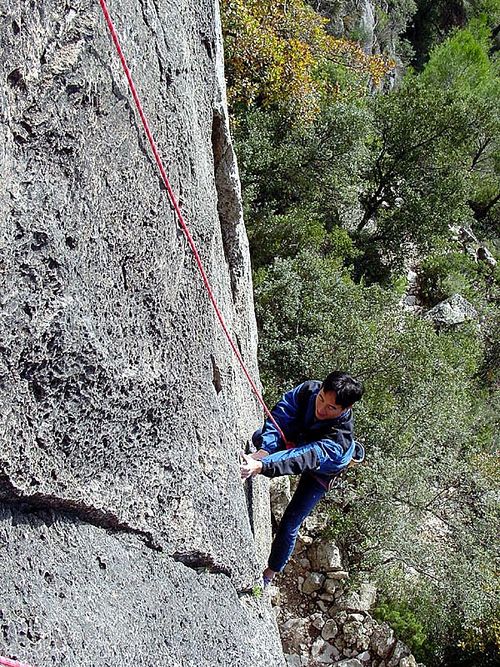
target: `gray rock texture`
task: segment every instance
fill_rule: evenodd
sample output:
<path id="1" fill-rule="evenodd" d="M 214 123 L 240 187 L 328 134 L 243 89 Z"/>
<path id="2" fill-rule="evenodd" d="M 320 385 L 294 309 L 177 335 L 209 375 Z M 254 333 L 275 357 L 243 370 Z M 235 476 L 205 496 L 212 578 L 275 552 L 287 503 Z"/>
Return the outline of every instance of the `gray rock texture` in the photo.
<path id="1" fill-rule="evenodd" d="M 37 664 L 91 665 L 283 665 L 283 658 L 270 608 L 247 593 L 257 581 L 270 538 L 266 480 L 243 490 L 238 475 L 238 454 L 261 419 L 258 407 L 218 325 L 191 254 L 164 192 L 96 0 L 41 0 L 35 3 L 0 0 L 1 42 L 0 65 L 0 284 L 0 566 L 2 573 L 0 652 Z M 258 379 L 249 256 L 242 216 L 238 174 L 228 130 L 218 5 L 214 0 L 112 0 L 110 10 L 175 193 L 196 242 L 225 319 L 253 376 Z"/>
<path id="2" fill-rule="evenodd" d="M 337 546 L 333 542 L 321 541 L 317 541 L 308 549 L 308 556 L 312 566 L 316 570 L 321 570 L 326 572 L 330 572 L 334 570 L 339 570 L 342 566 L 340 552 Z"/>
<path id="3" fill-rule="evenodd" d="M 385 623 L 380 623 L 368 613 L 375 607 L 377 592 L 375 585 L 369 581 L 349 582 L 349 573 L 341 568 L 345 565 L 335 544 L 327 537 L 316 534 L 314 538 L 302 526 L 298 552 L 306 548 L 310 560 L 303 558 L 303 553 L 296 553 L 285 569 L 287 579 L 298 582 L 298 591 L 285 581 L 280 591 L 280 607 L 275 607 L 283 645 L 289 665 L 302 665 L 316 667 L 322 664 L 333 664 L 348 667 L 418 667 L 408 647 L 394 635 L 394 631 Z M 309 571 L 313 564 L 317 571 Z"/>
<path id="4" fill-rule="evenodd" d="M 364 50 L 368 54 L 388 53 L 392 55 L 396 55 L 399 38 L 416 10 L 416 6 L 408 2 L 406 7 L 383 0 L 339 0 L 335 2 L 317 2 L 319 8 L 331 18 L 333 32 L 340 36 L 346 35 L 356 38 L 361 44 Z"/>
<path id="5" fill-rule="evenodd" d="M 206 570 L 196 571 L 140 544 L 133 536 L 111 534 L 100 528 L 45 511 L 21 512 L 3 509 L 0 513 L 0 544 L 2 548 L 1 623 L 0 647 L 5 654 L 28 660 L 34 665 L 142 665 L 152 667 L 161 663 L 181 667 L 192 666 L 278 664 L 279 645 L 269 628 L 271 620 L 252 596 L 240 596 L 228 576 Z M 16 581 L 4 576 L 18 562 Z M 266 636 L 266 642 L 255 641 L 254 632 Z"/>
<path id="6" fill-rule="evenodd" d="M 478 316 L 478 312 L 466 299 L 459 294 L 454 294 L 448 299 L 439 303 L 426 313 L 425 317 L 431 320 L 438 325 L 449 326 L 460 324 L 468 320 L 475 320 Z"/>

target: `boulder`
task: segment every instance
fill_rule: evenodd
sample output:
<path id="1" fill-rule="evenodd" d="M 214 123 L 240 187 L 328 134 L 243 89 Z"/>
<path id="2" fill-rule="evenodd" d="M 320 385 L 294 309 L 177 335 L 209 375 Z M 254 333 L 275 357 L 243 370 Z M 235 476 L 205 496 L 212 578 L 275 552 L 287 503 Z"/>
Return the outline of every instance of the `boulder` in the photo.
<path id="1" fill-rule="evenodd" d="M 297 548 L 298 552 L 301 552 L 306 548 L 311 545 L 314 541 L 312 537 L 308 535 L 303 534 L 298 536 L 297 541 Z"/>
<path id="2" fill-rule="evenodd" d="M 370 583 L 362 583 L 360 586 L 359 591 L 353 591 L 342 597 L 338 600 L 337 605 L 339 609 L 358 611 L 369 611 L 375 603 L 377 591 L 375 586 Z"/>
<path id="3" fill-rule="evenodd" d="M 317 606 L 320 611 L 326 614 L 329 613 L 329 609 L 328 606 L 324 600 L 319 599 L 317 603 Z"/>
<path id="4" fill-rule="evenodd" d="M 316 612 L 309 617 L 310 619 L 311 625 L 317 629 L 321 630 L 324 627 L 325 623 L 325 619 L 322 613 L 320 612 Z"/>
<path id="5" fill-rule="evenodd" d="M 398 639 L 391 655 L 387 662 L 387 667 L 399 667 L 402 660 L 410 656 L 410 651 L 408 647 L 404 643 L 399 640 Z"/>
<path id="6" fill-rule="evenodd" d="M 332 643 L 338 648 L 341 653 L 345 652 L 347 646 L 342 634 L 340 632 L 335 638 Z"/>
<path id="7" fill-rule="evenodd" d="M 281 625 L 280 628 L 281 637 L 285 653 L 298 654 L 302 651 L 302 647 L 310 644 L 310 640 L 309 627 L 310 623 L 307 618 L 297 618 L 299 617 L 290 619 Z"/>
<path id="8" fill-rule="evenodd" d="M 324 583 L 324 589 L 327 594 L 329 594 L 333 595 L 336 591 L 339 585 L 337 580 L 333 579 L 330 574 L 326 579 Z"/>
<path id="9" fill-rule="evenodd" d="M 327 526 L 329 519 L 327 514 L 323 512 L 319 511 L 315 511 L 304 520 L 302 531 L 305 531 L 313 535 L 317 536 L 321 534 Z"/>
<path id="10" fill-rule="evenodd" d="M 463 226 L 458 228 L 459 237 L 464 245 L 473 245 L 477 246 L 479 244 L 479 240 L 472 231 L 472 228 Z"/>
<path id="11" fill-rule="evenodd" d="M 375 626 L 371 635 L 370 642 L 370 648 L 378 657 L 385 659 L 391 652 L 396 642 L 394 635 L 394 632 L 387 623 L 382 623 L 382 624 Z"/>
<path id="12" fill-rule="evenodd" d="M 340 626 L 344 625 L 347 622 L 348 616 L 347 612 L 343 611 L 339 611 L 336 607 L 331 607 L 329 611 L 329 612 L 331 616 L 337 623 Z"/>
<path id="13" fill-rule="evenodd" d="M 444 301 L 440 302 L 425 314 L 425 318 L 431 320 L 438 325 L 451 326 L 459 324 L 469 320 L 477 319 L 478 315 L 477 310 L 463 297 L 459 294 L 455 294 Z"/>
<path id="14" fill-rule="evenodd" d="M 406 656 L 401 659 L 398 667 L 418 667 L 417 663 L 413 655 L 408 655 L 410 656 Z"/>
<path id="15" fill-rule="evenodd" d="M 320 664 L 327 664 L 329 665 L 337 661 L 340 654 L 336 647 L 325 641 L 322 637 L 318 637 L 314 642 L 311 648 L 311 659 Z"/>
<path id="16" fill-rule="evenodd" d="M 322 628 L 321 635 L 325 641 L 329 641 L 335 638 L 338 633 L 338 627 L 333 619 L 328 619 Z"/>
<path id="17" fill-rule="evenodd" d="M 309 572 L 302 586 L 302 593 L 309 595 L 316 591 L 320 590 L 325 580 L 325 575 L 318 572 Z"/>
<path id="18" fill-rule="evenodd" d="M 341 558 L 339 549 L 334 543 L 325 541 L 316 541 L 308 548 L 308 557 L 314 570 L 325 572 L 332 572 L 332 571 L 341 569 Z"/>
<path id="19" fill-rule="evenodd" d="M 490 266 L 491 268 L 495 268 L 497 264 L 497 261 L 488 249 L 484 246 L 480 246 L 477 250 L 477 259 L 484 262 Z"/>
<path id="20" fill-rule="evenodd" d="M 363 623 L 365 619 L 365 617 L 361 614 L 356 613 L 352 613 L 348 615 L 348 620 L 352 620 Z"/>
<path id="21" fill-rule="evenodd" d="M 357 646 L 361 638 L 364 638 L 364 630 L 362 622 L 354 620 L 350 620 L 345 623 L 341 629 L 342 635 L 347 645 L 353 647 Z"/>

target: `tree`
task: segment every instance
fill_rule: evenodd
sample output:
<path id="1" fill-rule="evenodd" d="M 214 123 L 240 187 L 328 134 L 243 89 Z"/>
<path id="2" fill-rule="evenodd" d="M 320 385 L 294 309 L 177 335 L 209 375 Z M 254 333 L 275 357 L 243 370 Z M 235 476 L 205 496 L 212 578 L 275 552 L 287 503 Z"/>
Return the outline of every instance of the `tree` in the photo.
<path id="1" fill-rule="evenodd" d="M 484 232 L 494 231 L 500 222 L 500 85 L 498 54 L 492 53 L 492 33 L 488 14 L 471 21 L 466 29 L 460 30 L 444 43 L 433 50 L 428 64 L 422 74 L 423 81 L 434 89 L 446 90 L 453 98 L 455 107 L 460 106 L 468 111 L 470 130 L 467 140 L 467 166 L 470 176 L 467 203 L 473 214 L 478 228 Z M 500 21 L 500 2 L 496 2 L 499 16 Z"/>
<path id="2" fill-rule="evenodd" d="M 498 135 L 498 74 L 488 15 L 452 35 L 434 50 L 422 73 L 409 72 L 398 89 L 371 97 L 348 83 L 345 94 L 320 99 L 319 110 L 305 123 L 298 123 L 275 102 L 253 99 L 253 108 L 238 118 L 237 145 L 244 189 L 245 211 L 254 262 L 257 318 L 260 332 L 260 368 L 268 400 L 276 400 L 283 390 L 309 377 L 321 377 L 334 368 L 349 370 L 366 381 L 367 392 L 357 411 L 357 433 L 365 439 L 369 463 L 352 474 L 352 487 L 341 499 L 337 537 L 352 566 L 378 581 L 386 602 L 419 643 L 426 634 L 430 660 L 439 665 L 451 643 L 474 649 L 474 641 L 497 615 L 494 546 L 498 509 L 494 502 L 499 475 L 492 451 L 497 424 L 499 394 L 497 390 L 498 322 L 495 318 L 494 272 L 464 256 L 449 234 L 451 226 L 469 224 L 488 233 L 497 215 Z M 420 261 L 432 252 L 423 265 L 429 299 L 437 299 L 459 283 L 481 308 L 481 326 L 471 323 L 437 332 L 429 321 L 405 314 L 400 306 L 401 282 L 395 279 L 404 260 Z M 340 69 L 335 70 L 328 81 L 338 80 Z M 355 261 L 357 273 L 346 267 Z"/>
<path id="3" fill-rule="evenodd" d="M 350 237 L 343 228 L 348 226 L 352 212 L 358 205 L 359 173 L 365 158 L 363 140 L 367 119 L 362 104 L 337 103 L 323 110 L 313 123 L 305 127 L 293 126 L 277 112 L 258 110 L 247 113 L 238 126 L 236 140 L 244 198 L 245 216 L 255 268 L 271 263 L 276 255 L 283 257 L 293 256 L 303 249 L 309 248 L 320 254 L 340 254 L 349 259 L 355 254 Z M 339 243 L 350 247 L 339 247 Z"/>
<path id="4" fill-rule="evenodd" d="M 395 265 L 412 249 L 429 251 L 436 239 L 448 235 L 450 226 L 467 220 L 468 209 L 466 202 L 468 167 L 466 159 L 466 147 L 471 128 L 467 110 L 454 103 L 452 96 L 445 91 L 429 87 L 414 75 L 408 74 L 400 88 L 386 95 L 378 97 L 372 101 L 373 117 L 371 131 L 367 138 L 370 160 L 363 176 L 364 190 L 361 196 L 363 215 L 357 226 L 358 243 L 369 248 L 368 262 L 373 262 L 373 251 L 377 249 L 379 262 L 384 259 L 388 266 Z"/>
<path id="5" fill-rule="evenodd" d="M 256 291 L 261 344 L 260 364 L 269 399 L 275 400 L 283 389 L 311 377 L 322 377 L 333 369 L 346 369 L 365 380 L 366 394 L 356 410 L 357 435 L 363 439 L 368 453 L 368 464 L 356 472 L 356 483 L 340 501 L 343 519 L 336 538 L 352 567 L 376 580 L 387 599 L 407 604 L 435 646 L 435 657 L 442 654 L 450 636 L 457 641 L 492 618 L 496 611 L 496 563 L 494 559 L 495 529 L 499 517 L 496 496 L 500 472 L 493 453 L 495 426 L 494 400 L 476 376 L 482 360 L 482 343 L 475 325 L 437 334 L 430 322 L 403 314 L 395 291 L 354 283 L 339 259 L 323 258 L 304 252 L 293 258 L 278 260 L 257 274 Z"/>
<path id="6" fill-rule="evenodd" d="M 415 55 L 413 63 L 418 69 L 422 69 L 426 62 L 432 49 L 437 45 L 443 42 L 454 30 L 465 27 L 469 20 L 482 15 L 488 17 L 492 28 L 499 24 L 500 2 L 496 0 L 416 0 L 417 10 L 410 25 L 407 30 L 405 36 L 411 43 L 415 51 Z"/>
<path id="7" fill-rule="evenodd" d="M 366 186 L 361 198 L 364 214 L 357 228 L 358 244 L 366 246 L 367 250 L 361 268 L 373 277 L 383 275 L 383 265 L 389 268 L 397 266 L 403 255 L 425 253 L 450 236 L 449 229 L 454 226 L 481 223 L 480 229 L 487 232 L 497 225 L 500 208 L 499 171 L 499 116 L 500 83 L 496 61 L 489 55 L 490 31 L 484 18 L 455 34 L 434 50 L 423 72 L 419 76 L 409 71 L 399 89 L 373 100 L 373 122 L 368 144 L 371 156 L 364 178 Z"/>
<path id="8" fill-rule="evenodd" d="M 316 12 L 303 0 L 290 0 L 279 2 L 272 0 L 222 0 L 221 7 L 226 56 L 225 60 L 229 103 L 235 110 L 243 110 L 254 106 L 275 107 L 298 121 L 310 121 L 318 113 L 323 99 L 340 93 L 341 71 L 346 67 L 358 74 L 358 85 L 365 85 L 370 76 L 376 84 L 394 64 L 382 56 L 367 56 L 356 42 L 331 36 L 325 29 L 327 21 Z"/>

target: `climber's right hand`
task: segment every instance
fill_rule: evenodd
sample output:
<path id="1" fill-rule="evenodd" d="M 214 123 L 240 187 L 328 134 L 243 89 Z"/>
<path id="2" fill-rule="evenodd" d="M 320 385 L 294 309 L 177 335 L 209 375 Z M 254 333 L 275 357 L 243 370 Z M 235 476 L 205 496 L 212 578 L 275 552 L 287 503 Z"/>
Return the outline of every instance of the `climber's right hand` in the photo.
<path id="1" fill-rule="evenodd" d="M 262 471 L 262 463 L 241 451 L 240 474 L 242 481 L 255 476 Z"/>

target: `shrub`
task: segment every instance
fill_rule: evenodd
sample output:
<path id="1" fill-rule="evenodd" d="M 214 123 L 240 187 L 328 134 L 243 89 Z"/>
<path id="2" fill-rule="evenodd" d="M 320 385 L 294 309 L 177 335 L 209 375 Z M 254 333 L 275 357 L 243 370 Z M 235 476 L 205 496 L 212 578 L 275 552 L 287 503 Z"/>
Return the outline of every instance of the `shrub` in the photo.
<path id="1" fill-rule="evenodd" d="M 479 263 L 470 256 L 462 252 L 450 252 L 446 254 L 435 254 L 428 257 L 423 261 L 419 269 L 419 276 L 418 281 L 420 293 L 428 305 L 432 306 L 456 293 L 460 294 L 470 301 L 475 302 L 480 294 L 485 294 L 487 290 L 485 283 L 492 270 L 484 263 Z"/>
<path id="2" fill-rule="evenodd" d="M 419 660 L 422 656 L 422 648 L 428 639 L 422 624 L 417 618 L 414 612 L 404 603 L 392 601 L 386 601 L 379 604 L 374 611 L 374 615 L 377 620 L 387 622 L 395 632 L 397 637 L 407 644 Z"/>

